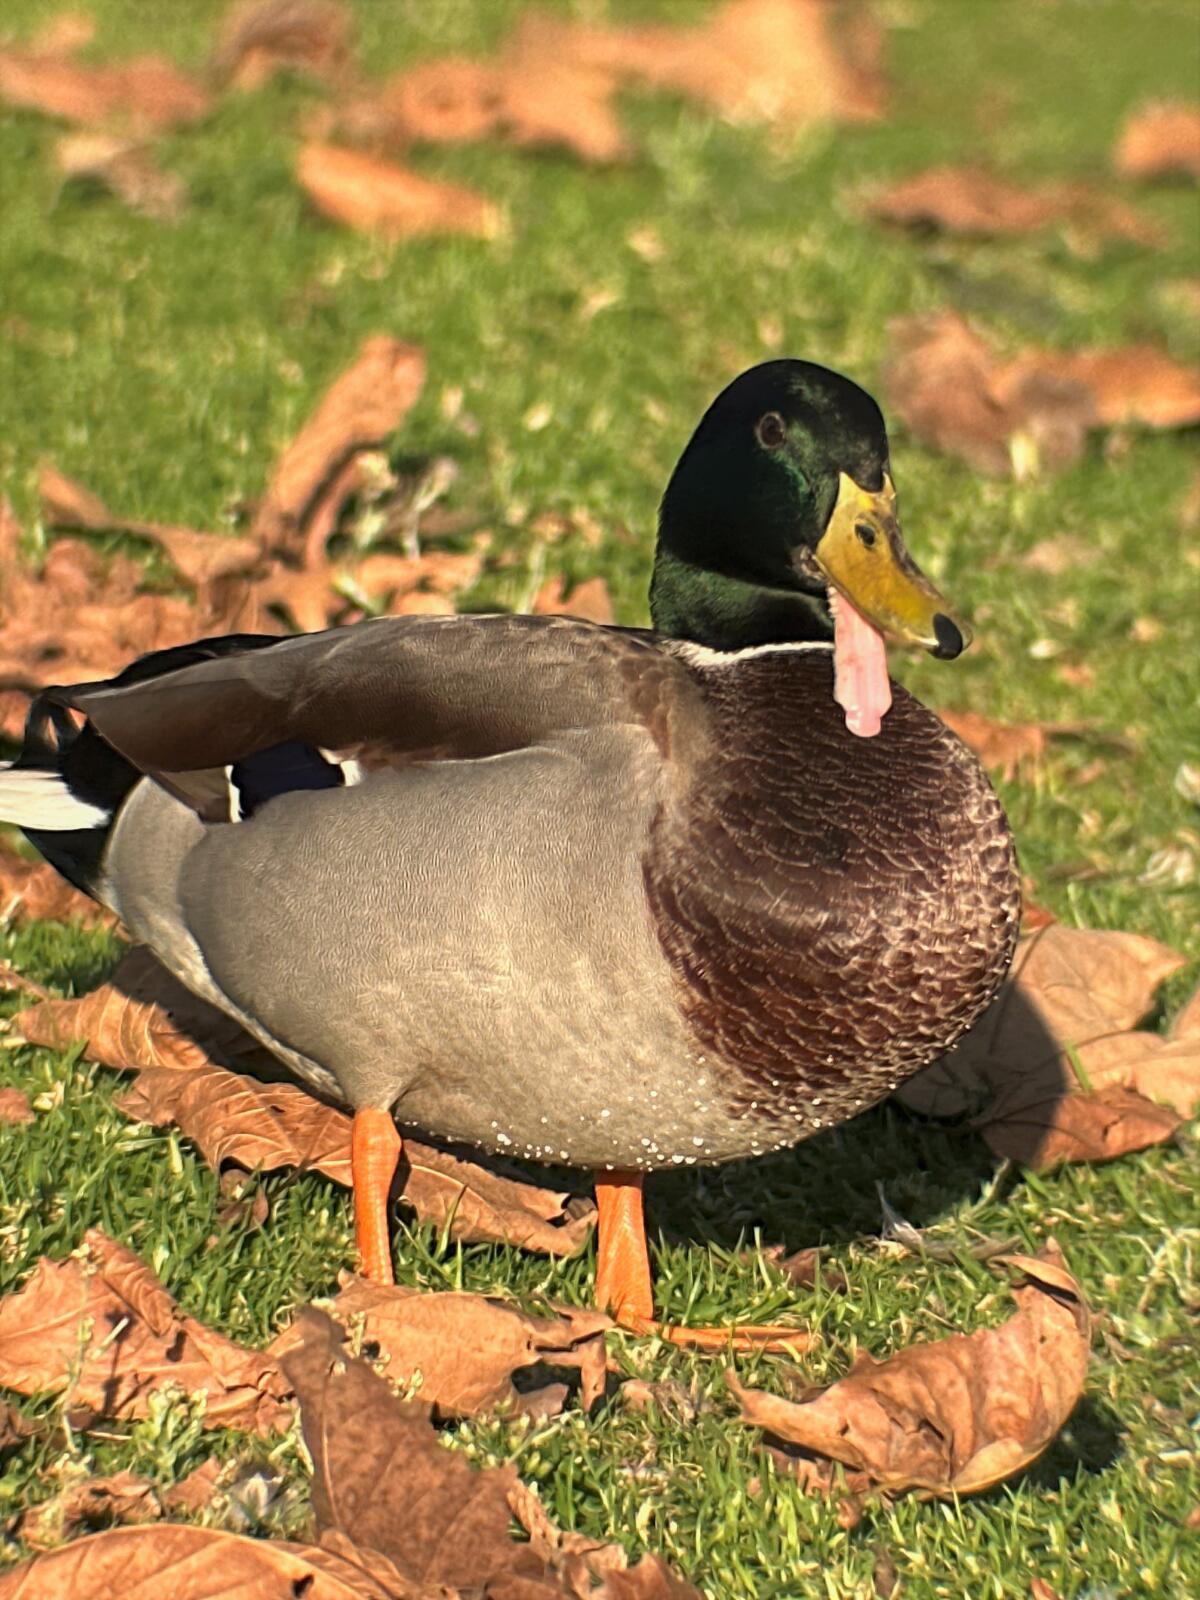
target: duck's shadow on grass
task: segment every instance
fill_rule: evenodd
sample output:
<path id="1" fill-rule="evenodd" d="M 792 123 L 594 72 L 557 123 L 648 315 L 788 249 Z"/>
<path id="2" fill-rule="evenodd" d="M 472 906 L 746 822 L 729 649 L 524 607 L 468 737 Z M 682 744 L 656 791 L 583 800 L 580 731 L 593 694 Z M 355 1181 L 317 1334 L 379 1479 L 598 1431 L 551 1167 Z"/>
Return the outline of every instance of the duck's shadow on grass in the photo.
<path id="1" fill-rule="evenodd" d="M 788 1252 L 820 1243 L 832 1246 L 879 1235 L 883 1229 L 882 1194 L 893 1211 L 920 1229 L 946 1218 L 963 1200 L 976 1198 L 993 1177 L 998 1163 L 980 1139 L 914 1118 L 898 1106 L 883 1105 L 794 1149 L 718 1168 L 656 1176 L 646 1188 L 650 1223 L 671 1237 L 732 1250 L 756 1237 L 765 1245 L 781 1245 Z"/>
<path id="2" fill-rule="evenodd" d="M 1069 1420 L 1044 1454 L 1025 1471 L 1024 1480 L 1037 1489 L 1056 1490 L 1071 1482 L 1080 1470 L 1089 1474 L 1097 1474 L 1111 1467 L 1122 1454 L 1124 1431 L 1119 1416 L 1104 1400 L 1086 1394 L 1077 1405 Z"/>

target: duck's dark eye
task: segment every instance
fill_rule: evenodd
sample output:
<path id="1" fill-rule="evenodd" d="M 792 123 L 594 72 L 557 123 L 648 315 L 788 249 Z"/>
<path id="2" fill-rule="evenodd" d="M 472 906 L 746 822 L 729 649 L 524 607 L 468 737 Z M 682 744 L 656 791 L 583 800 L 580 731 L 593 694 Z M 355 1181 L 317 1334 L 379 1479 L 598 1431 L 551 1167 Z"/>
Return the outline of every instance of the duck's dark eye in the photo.
<path id="1" fill-rule="evenodd" d="M 785 424 L 781 416 L 775 412 L 769 412 L 760 417 L 756 425 L 756 434 L 759 441 L 765 448 L 775 449 L 782 445 L 786 436 Z"/>
<path id="2" fill-rule="evenodd" d="M 869 548 L 875 545 L 877 536 L 876 531 L 870 524 L 858 521 L 855 525 L 855 532 L 863 545 Z"/>

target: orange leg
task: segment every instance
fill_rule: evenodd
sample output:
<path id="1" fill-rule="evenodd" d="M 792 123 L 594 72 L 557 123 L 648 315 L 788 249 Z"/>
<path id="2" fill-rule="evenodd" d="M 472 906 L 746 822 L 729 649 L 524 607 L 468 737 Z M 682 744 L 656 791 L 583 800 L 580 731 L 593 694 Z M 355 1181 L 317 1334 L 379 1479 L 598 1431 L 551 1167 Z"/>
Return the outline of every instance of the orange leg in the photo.
<path id="1" fill-rule="evenodd" d="M 374 1283 L 390 1285 L 394 1282 L 388 1220 L 389 1192 L 401 1151 L 401 1140 L 390 1113 L 376 1108 L 363 1108 L 355 1114 L 352 1124 L 351 1163 L 355 1213 L 355 1234 L 362 1275 Z"/>
<path id="2" fill-rule="evenodd" d="M 643 1175 L 638 1171 L 618 1170 L 595 1174 L 595 1183 L 598 1211 L 598 1257 L 596 1281 L 596 1304 L 602 1309 L 609 1310 L 618 1324 L 634 1332 L 653 1334 L 682 1346 L 714 1350 L 761 1350 L 799 1353 L 816 1342 L 810 1333 L 781 1326 L 686 1327 L 655 1322 L 643 1206 Z"/>

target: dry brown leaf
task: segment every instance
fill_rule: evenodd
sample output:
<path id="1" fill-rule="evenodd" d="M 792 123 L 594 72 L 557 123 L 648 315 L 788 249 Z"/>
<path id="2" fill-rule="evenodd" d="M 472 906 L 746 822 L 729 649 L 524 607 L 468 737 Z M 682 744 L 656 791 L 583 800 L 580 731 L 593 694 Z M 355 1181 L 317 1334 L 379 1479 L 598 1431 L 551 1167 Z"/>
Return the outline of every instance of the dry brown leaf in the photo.
<path id="1" fill-rule="evenodd" d="M 31 920 L 77 921 L 86 926 L 114 926 L 116 921 L 113 915 L 67 882 L 47 862 L 27 860 L 0 844 L 0 922 Z"/>
<path id="2" fill-rule="evenodd" d="M 971 235 L 1015 235 L 1062 225 L 1090 237 L 1101 236 L 1150 245 L 1162 243 L 1162 230 L 1125 203 L 1081 184 L 1052 184 L 1026 189 L 980 169 L 942 166 L 905 179 L 874 198 L 867 209 L 877 220 Z"/>
<path id="3" fill-rule="evenodd" d="M 93 66 L 77 63 L 57 53 L 41 54 L 14 49 L 0 49 L 0 99 L 59 118 L 92 126 L 109 124 L 153 132 L 194 122 L 208 115 L 211 108 L 210 95 L 195 82 L 160 56 L 146 55 L 120 63 Z"/>
<path id="4" fill-rule="evenodd" d="M 156 1520 L 162 1515 L 162 1508 L 152 1482 L 125 1469 L 105 1477 L 82 1476 L 70 1479 L 56 1495 L 21 1512 L 11 1530 L 28 1546 L 37 1551 L 53 1548 L 83 1530 L 116 1524 L 142 1524 Z"/>
<path id="5" fill-rule="evenodd" d="M 174 220 L 183 214 L 187 201 L 187 186 L 178 175 L 164 171 L 156 165 L 143 145 L 108 133 L 87 131 L 61 137 L 55 144 L 55 161 L 65 177 L 87 179 L 102 185 L 133 210 L 159 220 Z"/>
<path id="6" fill-rule="evenodd" d="M 358 1565 L 324 1550 L 254 1538 L 182 1523 L 148 1528 L 121 1528 L 99 1533 L 12 1567 L 0 1575 L 0 1600 L 113 1600 L 116 1596 L 159 1595 L 174 1600 L 212 1600 L 215 1595 L 240 1600 L 281 1600 L 281 1596 L 303 1596 L 305 1600 L 436 1600 L 407 1590 L 387 1589 L 373 1581 Z"/>
<path id="7" fill-rule="evenodd" d="M 1042 761 L 1047 745 L 1047 727 L 1037 723 L 1008 724 L 996 721 L 978 712 L 941 709 L 937 715 L 979 758 L 984 765 L 999 772 L 1005 781 L 1012 781 L 1026 764 L 1036 766 Z"/>
<path id="8" fill-rule="evenodd" d="M 1055 1249 L 1037 1258 L 1015 1255 L 996 1259 L 1024 1275 L 1014 1293 L 1019 1310 L 998 1328 L 913 1346 L 879 1362 L 864 1356 L 849 1374 L 809 1401 L 797 1403 L 741 1386 L 733 1374 L 727 1379 L 742 1408 L 742 1420 L 807 1453 L 866 1475 L 872 1485 L 893 1493 L 915 1488 L 939 1495 L 976 1493 L 1008 1478 L 1038 1457 L 1065 1423 L 1082 1392 L 1087 1367 L 1091 1320 L 1080 1288 Z"/>
<path id="9" fill-rule="evenodd" d="M 499 225 L 499 212 L 492 202 L 460 186 L 442 183 L 373 156 L 319 142 L 309 142 L 300 151 L 297 170 L 299 181 L 317 210 L 334 221 L 356 229 L 376 232 L 393 239 L 445 233 L 461 233 L 484 238 L 494 237 Z"/>
<path id="10" fill-rule="evenodd" d="M 1189 1031 L 1188 1010 L 1168 1036 L 1129 1030 L 1149 1009 L 1158 984 L 1182 965 L 1182 958 L 1157 942 L 1131 934 L 1072 929 L 1055 924 L 1022 938 L 1009 980 L 988 1012 L 951 1053 L 903 1086 L 896 1096 L 909 1108 L 936 1117 L 975 1113 L 972 1123 L 996 1153 L 1040 1169 L 1067 1160 L 1104 1160 L 1170 1138 L 1182 1119 L 1200 1109 L 1200 1037 Z"/>
<path id="11" fill-rule="evenodd" d="M 885 104 L 879 62 L 884 34 L 866 7 L 850 0 L 728 0 L 703 22 L 689 28 L 666 25 L 620 28 L 580 26 L 575 32 L 570 54 L 576 59 L 694 98 L 734 121 L 767 122 L 788 132 L 825 120 L 854 121 L 878 119 Z"/>
<path id="12" fill-rule="evenodd" d="M 574 585 L 567 596 L 564 592 L 564 580 L 559 576 L 548 580 L 539 590 L 533 601 L 531 611 L 536 614 L 568 615 L 610 626 L 616 619 L 607 585 L 601 576 Z"/>
<path id="13" fill-rule="evenodd" d="M 1146 107 L 1131 116 L 1122 130 L 1114 156 L 1115 168 L 1126 177 L 1155 178 L 1181 175 L 1200 180 L 1200 106 L 1184 102 L 1168 102 Z"/>
<path id="14" fill-rule="evenodd" d="M 81 529 L 97 533 L 128 532 L 157 544 L 184 578 L 198 585 L 252 568 L 261 556 L 257 542 L 251 538 L 207 533 L 175 525 L 146 522 L 113 514 L 96 495 L 58 471 L 53 465 L 45 464 L 39 472 L 39 490 L 43 520 L 50 527 Z"/>
<path id="15" fill-rule="evenodd" d="M 353 18 L 340 0 L 239 0 L 224 15 L 212 59 L 214 76 L 243 90 L 256 89 L 283 71 L 299 71 L 322 80 L 334 80 L 343 74 L 350 61 L 354 29 Z"/>
<path id="16" fill-rule="evenodd" d="M 1084 387 L 1094 396 L 1097 420 L 1103 427 L 1129 423 L 1160 429 L 1188 427 L 1200 422 L 1200 372 L 1180 364 L 1153 346 L 1145 344 L 1111 349 L 1096 349 L 1067 352 L 1028 349 L 1001 368 L 998 378 L 1002 392 L 1013 392 L 1035 378 Z"/>
<path id="17" fill-rule="evenodd" d="M 151 1394 L 169 1384 L 206 1398 L 205 1425 L 244 1428 L 264 1433 L 288 1426 L 291 1414 L 284 1401 L 287 1392 L 269 1356 L 242 1348 L 185 1314 L 150 1270 L 129 1250 L 95 1229 L 85 1234 L 86 1255 L 56 1262 L 42 1257 L 21 1290 L 0 1300 L 0 1383 L 23 1394 L 67 1392 L 67 1408 L 107 1419 L 146 1416 Z"/>
<path id="18" fill-rule="evenodd" d="M 86 1039 L 88 1057 L 110 1067 L 138 1071 L 131 1090 L 117 1102 L 125 1113 L 158 1126 L 175 1125 L 195 1142 L 212 1166 L 233 1162 L 245 1169 L 295 1167 L 319 1171 L 344 1186 L 350 1185 L 350 1118 L 289 1082 L 269 1082 L 225 1069 L 212 1058 L 243 1064 L 258 1072 L 278 1073 L 283 1070 L 231 1020 L 190 994 L 144 951 L 135 951 L 120 964 L 110 983 L 77 1000 L 48 1000 L 17 1013 L 11 1027 L 27 1041 L 63 1049 L 76 1039 Z M 567 1194 L 509 1178 L 408 1138 L 404 1143 L 402 1199 L 424 1220 L 464 1240 L 504 1243 L 565 1257 L 581 1249 L 594 1223 L 594 1207 L 569 1205 Z"/>
<path id="19" fill-rule="evenodd" d="M 298 558 L 305 553 L 304 529 L 320 498 L 357 453 L 383 445 L 399 427 L 417 399 L 424 384 L 426 365 L 421 349 L 382 335 L 366 339 L 353 363 L 335 379 L 300 432 L 280 456 L 255 519 L 253 533 L 261 546 Z M 324 541 L 318 550 L 308 552 L 311 559 L 324 558 Z"/>
<path id="20" fill-rule="evenodd" d="M 1182 1124 L 1180 1115 L 1132 1090 L 1121 1087 L 1090 1093 L 1055 1094 L 1040 1104 L 1027 1104 L 1023 1094 L 1019 1105 L 998 1100 L 981 1132 L 993 1154 L 1044 1170 L 1068 1162 L 1098 1162 L 1128 1154 L 1170 1140 Z M 1200 1052 L 1193 1052 L 1197 1083 L 1200 1094 Z"/>
<path id="21" fill-rule="evenodd" d="M 891 325 L 891 351 L 883 375 L 890 403 L 916 438 L 987 473 L 1022 475 L 1064 467 L 1080 457 L 1089 429 L 1131 422 L 1157 428 L 1188 426 L 1200 420 L 1200 375 L 1149 345 L 1067 352 L 1027 349 L 1009 361 L 1000 360 L 984 340 L 953 312 L 900 319 Z"/>
<path id="22" fill-rule="evenodd" d="M 1031 382 L 1006 394 L 997 382 L 998 362 L 986 342 L 954 312 L 898 319 L 890 326 L 890 351 L 882 377 L 891 407 L 918 440 L 946 454 L 956 455 L 980 472 L 1006 475 L 1033 456 L 1033 465 L 1055 471 L 1079 458 L 1096 417 L 1094 398 L 1080 383 Z"/>
<path id="23" fill-rule="evenodd" d="M 573 1255 L 585 1244 L 595 1222 L 595 1210 L 591 1203 L 571 1202 L 566 1194 L 507 1177 L 448 1153 L 407 1139 L 403 1150 L 408 1169 L 401 1195 L 421 1219 L 449 1229 L 450 1235 L 466 1240 L 502 1243 L 559 1256 Z"/>
<path id="24" fill-rule="evenodd" d="M 282 1358 L 282 1368 L 299 1401 L 304 1438 L 313 1462 L 312 1504 L 319 1536 L 333 1532 L 392 1561 L 404 1579 L 417 1584 L 480 1588 L 503 1573 L 538 1575 L 539 1564 L 526 1546 L 515 1545 L 509 1536 L 508 1491 L 516 1476 L 511 1467 L 477 1472 L 462 1455 L 445 1450 L 437 1441 L 426 1407 L 399 1401 L 382 1379 L 360 1360 L 347 1359 L 339 1331 L 328 1317 L 309 1308 L 297 1321 L 298 1342 Z M 396 1462 L 403 1462 L 405 1496 L 396 1496 L 394 1474 Z"/>
<path id="25" fill-rule="evenodd" d="M 0 1123 L 12 1125 L 28 1124 L 36 1119 L 27 1094 L 15 1087 L 2 1087 L 0 1091 Z"/>
<path id="26" fill-rule="evenodd" d="M 482 555 L 477 551 L 462 552 L 426 551 L 416 556 L 376 552 L 345 568 L 346 575 L 357 588 L 372 599 L 395 598 L 423 590 L 435 595 L 448 596 L 470 587 L 476 581 L 482 566 Z"/>
<path id="27" fill-rule="evenodd" d="M 563 1308 L 553 1317 L 533 1317 L 509 1305 L 471 1293 L 424 1293 L 404 1288 L 379 1286 L 343 1273 L 340 1290 L 328 1308 L 375 1364 L 382 1364 L 388 1382 L 404 1390 L 418 1379 L 415 1397 L 444 1416 L 472 1416 L 501 1407 L 533 1411 L 540 1416 L 561 1409 L 561 1396 L 519 1395 L 512 1382 L 513 1372 L 537 1364 L 579 1369 L 581 1379 L 581 1401 L 586 1411 L 603 1392 L 607 1375 L 603 1332 L 613 1325 L 604 1313 Z M 302 1330 L 295 1324 L 276 1339 L 270 1351 L 278 1359 L 294 1346 Z"/>
<path id="28" fill-rule="evenodd" d="M 144 1064 L 161 1068 L 202 1068 L 209 1065 L 209 1054 L 187 1030 L 202 1003 L 194 1000 L 142 949 L 125 956 L 109 982 L 79 999 L 43 1001 L 20 1012 L 13 1018 L 13 1027 L 27 1042 L 63 1050 L 78 1040 L 86 1040 L 89 1059 L 126 1071 Z M 205 1007 L 203 1016 L 213 1018 L 213 1030 L 223 1047 L 246 1038 L 237 1026 Z"/>

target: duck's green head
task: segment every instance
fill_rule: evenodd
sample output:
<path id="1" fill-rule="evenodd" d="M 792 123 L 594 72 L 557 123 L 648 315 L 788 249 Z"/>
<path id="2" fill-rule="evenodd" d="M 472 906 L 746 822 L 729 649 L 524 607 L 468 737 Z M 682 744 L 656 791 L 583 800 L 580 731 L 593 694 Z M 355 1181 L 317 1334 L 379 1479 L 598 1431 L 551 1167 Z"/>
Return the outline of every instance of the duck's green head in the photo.
<path id="1" fill-rule="evenodd" d="M 824 367 L 782 358 L 743 372 L 712 404 L 680 458 L 663 498 L 651 599 L 653 622 L 660 630 L 721 651 L 780 641 L 828 640 L 834 636 L 833 610 L 901 641 L 921 645 L 944 659 L 959 655 L 969 633 L 911 559 L 901 539 L 884 422 L 876 402 L 852 381 Z"/>

